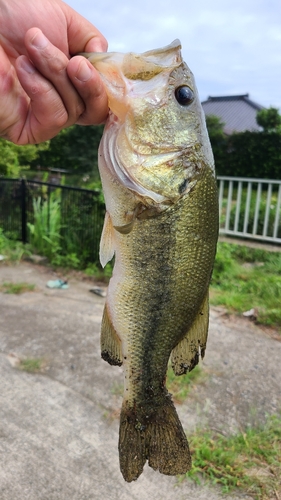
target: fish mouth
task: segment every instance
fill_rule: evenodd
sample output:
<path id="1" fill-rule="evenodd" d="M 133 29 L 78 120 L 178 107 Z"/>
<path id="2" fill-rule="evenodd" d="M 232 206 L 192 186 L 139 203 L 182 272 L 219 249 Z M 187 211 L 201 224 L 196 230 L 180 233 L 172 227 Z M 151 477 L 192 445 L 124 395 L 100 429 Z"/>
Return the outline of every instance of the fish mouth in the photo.
<path id="1" fill-rule="evenodd" d="M 153 89 L 155 78 L 163 72 L 169 71 L 183 63 L 181 52 L 181 42 L 177 39 L 165 47 L 148 51 L 141 54 L 137 54 L 132 52 L 128 53 L 111 52 L 107 53 L 86 53 L 80 54 L 87 58 L 99 72 L 105 86 L 109 102 L 109 108 L 123 123 L 128 109 L 128 101 L 127 97 L 130 93 L 133 87 L 137 87 L 140 92 L 144 83 L 146 92 L 149 84 Z"/>
<path id="2" fill-rule="evenodd" d="M 123 74 L 128 77 L 125 73 L 133 73 L 137 74 L 138 71 L 142 73 L 143 66 L 147 63 L 153 64 L 163 70 L 163 68 L 168 68 L 182 62 L 180 51 L 182 47 L 179 39 L 175 39 L 172 43 L 164 47 L 147 51 L 141 54 L 137 54 L 132 52 L 128 53 L 108 52 L 80 53 L 92 63 L 100 73 L 106 75 L 105 67 L 108 65 L 122 66 Z"/>

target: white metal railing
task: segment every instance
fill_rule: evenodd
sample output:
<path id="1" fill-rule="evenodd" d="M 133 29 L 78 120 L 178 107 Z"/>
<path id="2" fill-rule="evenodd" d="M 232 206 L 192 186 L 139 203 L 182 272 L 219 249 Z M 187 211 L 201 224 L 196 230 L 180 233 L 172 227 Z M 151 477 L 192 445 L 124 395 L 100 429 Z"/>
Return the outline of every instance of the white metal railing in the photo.
<path id="1" fill-rule="evenodd" d="M 219 198 L 220 234 L 237 236 L 281 244 L 281 181 L 273 180 L 234 177 L 218 176 Z"/>

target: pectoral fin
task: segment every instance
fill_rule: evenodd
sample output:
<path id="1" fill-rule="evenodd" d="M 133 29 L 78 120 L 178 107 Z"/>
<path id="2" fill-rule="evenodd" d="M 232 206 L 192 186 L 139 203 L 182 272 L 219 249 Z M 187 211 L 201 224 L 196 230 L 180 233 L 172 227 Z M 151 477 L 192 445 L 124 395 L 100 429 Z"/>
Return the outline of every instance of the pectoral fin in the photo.
<path id="1" fill-rule="evenodd" d="M 198 364 L 200 353 L 203 360 L 205 352 L 207 340 L 209 320 L 209 295 L 208 291 L 203 301 L 198 313 L 191 327 L 185 336 L 172 351 L 171 358 L 171 362 L 173 370 L 176 375 L 181 375 L 190 371 Z"/>
<path id="2" fill-rule="evenodd" d="M 149 218 L 153 218 L 157 216 L 161 213 L 162 210 L 158 207 L 152 207 L 148 208 L 146 207 L 141 203 L 140 203 L 136 205 L 136 206 L 133 213 L 132 214 L 130 222 L 122 226 L 113 226 L 115 230 L 122 234 L 129 234 L 132 230 L 134 226 L 136 220 L 144 220 Z"/>
<path id="3" fill-rule="evenodd" d="M 121 226 L 113 226 L 115 230 L 119 232 L 121 234 L 128 234 L 132 231 L 135 221 L 135 219 L 134 218 L 131 222 L 125 225 Z"/>
<path id="4" fill-rule="evenodd" d="M 103 229 L 100 242 L 100 262 L 103 268 L 111 259 L 112 259 L 114 255 L 113 232 L 113 227 L 111 219 L 109 214 L 106 212 Z"/>
<path id="5" fill-rule="evenodd" d="M 121 366 L 123 361 L 121 346 L 121 342 L 112 324 L 108 311 L 107 305 L 105 305 L 103 315 L 101 327 L 101 355 L 103 359 L 112 365 L 116 365 Z"/>

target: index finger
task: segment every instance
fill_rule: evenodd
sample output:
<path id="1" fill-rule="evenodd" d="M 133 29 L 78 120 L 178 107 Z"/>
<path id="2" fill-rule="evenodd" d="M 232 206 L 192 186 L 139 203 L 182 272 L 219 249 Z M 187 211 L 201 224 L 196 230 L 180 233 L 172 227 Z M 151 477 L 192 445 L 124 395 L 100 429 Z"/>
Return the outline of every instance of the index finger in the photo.
<path id="1" fill-rule="evenodd" d="M 98 124 L 105 121 L 108 113 L 108 100 L 103 83 L 98 73 L 92 65 L 83 56 L 75 56 L 69 61 L 67 69 L 68 76 L 85 104 L 85 109 L 76 123 L 83 125 Z"/>
<path id="2" fill-rule="evenodd" d="M 67 5 L 63 4 L 68 25 L 67 27 L 68 31 L 68 35 L 69 51 L 71 55 L 74 55 L 81 52 L 106 52 L 108 46 L 107 41 L 97 28 L 96 28 L 87 20 Z"/>

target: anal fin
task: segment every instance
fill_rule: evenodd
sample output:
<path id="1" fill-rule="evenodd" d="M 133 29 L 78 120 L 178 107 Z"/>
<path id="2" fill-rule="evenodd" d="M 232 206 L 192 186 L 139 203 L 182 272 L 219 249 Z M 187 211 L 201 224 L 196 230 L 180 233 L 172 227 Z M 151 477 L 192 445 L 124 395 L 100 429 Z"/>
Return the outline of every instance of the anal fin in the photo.
<path id="1" fill-rule="evenodd" d="M 203 360 L 205 352 L 208 334 L 209 318 L 209 293 L 208 290 L 197 315 L 191 327 L 183 338 L 172 351 L 171 356 L 171 362 L 173 370 L 176 375 L 182 375 L 193 369 L 198 364 L 200 353 Z"/>
<path id="2" fill-rule="evenodd" d="M 108 311 L 107 305 L 105 305 L 103 315 L 101 327 L 101 355 L 103 359 L 112 365 L 116 365 L 121 366 L 123 361 L 121 346 L 121 342 L 112 324 Z"/>

